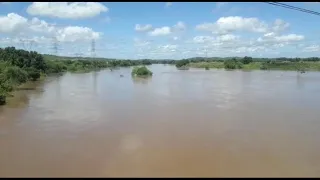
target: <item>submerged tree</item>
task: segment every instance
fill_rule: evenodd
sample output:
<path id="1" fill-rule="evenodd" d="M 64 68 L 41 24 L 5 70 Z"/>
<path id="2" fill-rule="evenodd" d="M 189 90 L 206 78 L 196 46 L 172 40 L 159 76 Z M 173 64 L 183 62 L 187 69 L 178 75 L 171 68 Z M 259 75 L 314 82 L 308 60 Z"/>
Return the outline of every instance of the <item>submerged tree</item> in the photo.
<path id="1" fill-rule="evenodd" d="M 134 67 L 132 71 L 132 76 L 152 76 L 153 74 L 147 67 L 143 66 L 141 67 Z"/>

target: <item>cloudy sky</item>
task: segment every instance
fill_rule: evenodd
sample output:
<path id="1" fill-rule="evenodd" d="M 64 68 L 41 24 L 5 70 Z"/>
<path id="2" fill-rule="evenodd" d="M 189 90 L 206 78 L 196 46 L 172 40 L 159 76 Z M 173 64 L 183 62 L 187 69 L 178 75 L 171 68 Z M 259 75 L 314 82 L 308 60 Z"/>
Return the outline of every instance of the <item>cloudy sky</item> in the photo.
<path id="1" fill-rule="evenodd" d="M 57 53 L 61 55 L 73 56 L 77 55 L 90 56 L 94 46 L 96 56 L 102 57 L 135 59 L 142 58 L 172 58 L 176 59 L 199 56 L 218 56 L 222 57 L 231 56 L 278 57 L 302 57 L 319 56 L 320 46 L 320 16 L 310 14 L 274 6 L 260 2 L 233 3 L 219 2 L 194 3 L 162 2 L 145 3 L 77 2 L 36 2 L 32 3 L 26 2 L 1 2 L 0 7 L 0 47 L 14 46 L 28 50 L 35 50 L 42 53 Z M 295 6 L 320 12 L 320 3 L 286 3 Z M 57 44 L 58 51 L 54 51 L 55 44 Z"/>

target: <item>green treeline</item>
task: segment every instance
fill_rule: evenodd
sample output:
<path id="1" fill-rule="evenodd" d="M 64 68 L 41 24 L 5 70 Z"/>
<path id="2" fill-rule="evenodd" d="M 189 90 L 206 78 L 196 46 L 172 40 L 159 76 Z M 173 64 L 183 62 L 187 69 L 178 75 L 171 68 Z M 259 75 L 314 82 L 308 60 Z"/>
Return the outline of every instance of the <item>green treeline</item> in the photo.
<path id="1" fill-rule="evenodd" d="M 195 58 L 185 59 L 181 60 L 176 63 L 177 68 L 186 67 L 203 68 L 207 69 L 214 68 L 234 69 L 255 70 L 279 70 L 302 71 L 320 71 L 320 58 L 316 57 L 306 58 L 254 58 L 246 56 L 242 58 L 236 57 L 238 58 Z"/>
<path id="2" fill-rule="evenodd" d="M 4 49 L 0 49 L 0 105 L 5 104 L 6 98 L 9 94 L 9 92 L 13 91 L 15 87 L 19 86 L 20 84 L 24 83 L 29 80 L 36 80 L 40 78 L 41 74 L 45 73 L 48 69 L 48 67 L 42 56 L 36 52 L 30 52 L 22 50 L 17 50 L 13 47 L 8 47 Z"/>
<path id="3" fill-rule="evenodd" d="M 40 54 L 34 51 L 28 51 L 17 49 L 14 47 L 8 47 L 4 48 L 0 48 L 0 105 L 5 104 L 7 98 L 13 90 L 14 90 L 20 85 L 28 81 L 37 81 L 41 76 L 45 76 L 49 74 L 58 74 L 69 71 L 70 72 L 85 72 L 107 68 L 113 69 L 119 67 L 125 67 L 141 65 L 144 67 L 138 69 L 136 68 L 134 72 L 138 75 L 152 75 L 152 73 L 143 66 L 154 64 L 175 64 L 176 61 L 172 60 L 150 60 L 146 59 L 138 60 L 123 60 L 100 58 L 66 57 Z"/>
<path id="4" fill-rule="evenodd" d="M 77 57 L 66 57 L 40 54 L 34 51 L 27 51 L 10 47 L 0 48 L 0 105 L 5 104 L 7 95 L 20 85 L 28 81 L 35 81 L 44 76 L 49 74 L 62 73 L 67 71 L 72 72 L 86 72 L 106 68 L 114 69 L 118 67 L 143 66 L 139 68 L 134 68 L 133 74 L 138 75 L 152 75 L 152 73 L 144 66 L 154 64 L 171 64 L 182 70 L 186 70 L 190 67 L 201 68 L 208 70 L 211 68 L 242 69 L 281 70 L 306 71 L 320 71 L 320 58 L 316 57 L 306 58 L 254 58 L 250 57 L 218 58 L 220 57 L 204 58 L 198 57 L 179 60 L 152 60 L 148 59 L 134 60 L 123 59 L 125 60 L 101 58 Z"/>
<path id="5" fill-rule="evenodd" d="M 57 74 L 62 73 L 67 71 L 74 72 L 87 72 L 92 70 L 96 70 L 104 68 L 109 68 L 111 69 L 119 67 L 124 67 L 140 65 L 149 65 L 152 63 L 172 64 L 176 62 L 172 60 L 161 60 L 157 61 L 143 60 L 117 60 L 98 58 L 79 58 L 63 57 L 47 55 L 43 55 L 33 51 L 27 51 L 19 49 L 15 49 L 15 47 L 8 47 L 6 48 L 0 48 L 0 105 L 5 104 L 8 96 L 10 96 L 10 92 L 14 90 L 20 85 L 28 81 L 34 81 L 38 80 L 41 76 L 45 76 L 49 74 Z M 150 73 L 142 68 L 137 72 L 142 73 Z"/>

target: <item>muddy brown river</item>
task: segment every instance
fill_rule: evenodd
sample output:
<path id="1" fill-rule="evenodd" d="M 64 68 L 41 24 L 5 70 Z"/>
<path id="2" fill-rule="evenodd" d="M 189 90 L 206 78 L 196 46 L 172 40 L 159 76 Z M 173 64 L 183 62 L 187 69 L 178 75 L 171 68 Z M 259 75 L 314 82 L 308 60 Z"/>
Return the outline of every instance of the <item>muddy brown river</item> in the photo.
<path id="1" fill-rule="evenodd" d="M 35 83 L 17 92 L 7 105 L 0 107 L 0 177 L 236 177 L 320 177 L 320 73 L 312 72 L 299 75 L 295 72 L 269 71 L 253 71 L 249 72 L 237 71 L 191 69 L 187 71 L 178 71 L 174 66 L 153 65 L 149 67 L 154 73 L 153 77 L 148 79 L 132 79 L 130 68 L 123 68 L 114 71 L 104 70 L 97 72 L 78 74 L 68 73 L 59 77 L 49 77 L 44 81 Z"/>

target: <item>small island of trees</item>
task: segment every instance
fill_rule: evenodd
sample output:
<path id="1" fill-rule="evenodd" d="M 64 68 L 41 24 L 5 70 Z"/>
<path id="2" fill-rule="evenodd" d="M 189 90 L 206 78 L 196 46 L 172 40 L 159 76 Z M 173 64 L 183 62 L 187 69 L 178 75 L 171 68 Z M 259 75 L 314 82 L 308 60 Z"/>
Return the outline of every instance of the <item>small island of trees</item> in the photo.
<path id="1" fill-rule="evenodd" d="M 134 67 L 132 71 L 132 76 L 146 77 L 151 76 L 152 76 L 153 73 L 146 67 L 144 66 L 140 66 L 142 67 Z"/>

